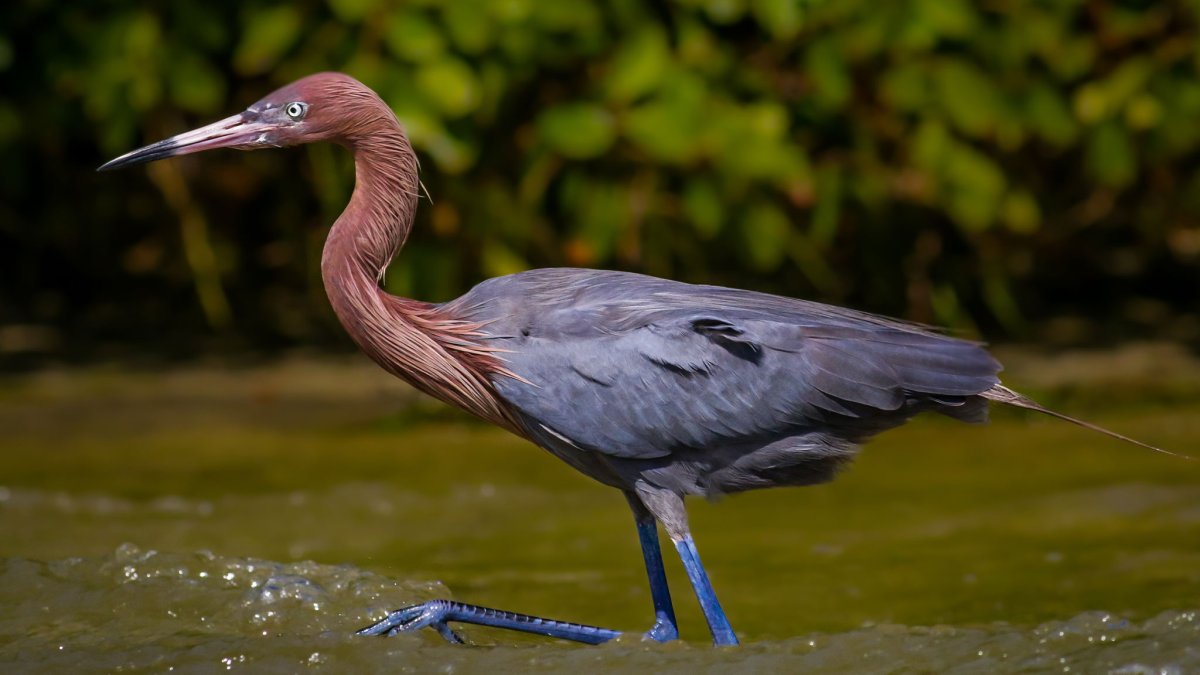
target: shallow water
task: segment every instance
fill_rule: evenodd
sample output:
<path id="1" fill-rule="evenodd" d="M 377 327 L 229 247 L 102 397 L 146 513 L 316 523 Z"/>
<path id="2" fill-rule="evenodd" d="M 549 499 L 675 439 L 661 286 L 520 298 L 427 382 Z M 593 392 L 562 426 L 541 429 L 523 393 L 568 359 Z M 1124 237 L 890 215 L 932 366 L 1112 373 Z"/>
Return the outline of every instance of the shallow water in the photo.
<path id="1" fill-rule="evenodd" d="M 685 641 L 669 645 L 643 644 L 635 635 L 650 624 L 650 604 L 631 520 L 621 497 L 506 434 L 450 417 L 359 362 L 302 362 L 244 370 L 196 369 L 160 374 L 94 370 L 0 379 L 0 665 L 26 672 L 394 671 L 429 672 L 622 672 L 636 668 L 670 672 L 1192 672 L 1200 668 L 1200 464 L 1144 452 L 1057 422 L 1003 413 L 985 429 L 926 419 L 878 439 L 847 474 L 829 486 L 755 493 L 691 507 L 694 535 L 743 647 L 714 650 L 678 564 L 667 560 Z M 479 647 L 445 646 L 433 632 L 387 639 L 352 638 L 350 633 L 398 605 L 443 597 L 631 630 L 634 635 L 600 647 L 585 647 L 467 627 L 462 632 Z M 1143 385 L 1154 405 L 1095 406 L 1073 397 L 1071 411 L 1148 441 L 1186 452 L 1200 447 L 1200 395 L 1185 382 L 1160 380 Z"/>

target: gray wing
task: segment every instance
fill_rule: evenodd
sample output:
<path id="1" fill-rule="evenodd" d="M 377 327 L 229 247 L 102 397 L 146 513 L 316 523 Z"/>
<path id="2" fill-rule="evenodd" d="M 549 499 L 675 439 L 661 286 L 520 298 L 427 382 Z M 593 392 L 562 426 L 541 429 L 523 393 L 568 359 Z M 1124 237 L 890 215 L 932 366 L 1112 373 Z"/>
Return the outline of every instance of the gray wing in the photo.
<path id="1" fill-rule="evenodd" d="M 446 307 L 456 315 L 484 322 L 490 345 L 501 349 L 508 368 L 522 380 L 499 376 L 494 383 L 502 397 L 531 421 L 583 448 L 623 457 L 662 457 L 679 448 L 707 448 L 783 437 L 816 425 L 860 428 L 867 435 L 878 418 L 896 419 L 916 405 L 949 412 L 965 419 L 982 416 L 983 407 L 966 403 L 998 382 L 999 364 L 979 345 L 930 332 L 917 326 L 855 311 L 771 295 L 710 286 L 697 286 L 626 273 L 548 268 L 487 281 Z"/>

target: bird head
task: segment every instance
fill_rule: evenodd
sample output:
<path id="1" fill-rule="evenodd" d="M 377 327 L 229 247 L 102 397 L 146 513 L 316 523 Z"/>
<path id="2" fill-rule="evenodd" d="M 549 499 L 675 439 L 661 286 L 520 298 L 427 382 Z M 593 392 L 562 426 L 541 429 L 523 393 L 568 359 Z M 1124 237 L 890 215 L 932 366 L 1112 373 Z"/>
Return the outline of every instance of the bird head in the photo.
<path id="1" fill-rule="evenodd" d="M 366 129 L 371 121 L 379 120 L 381 109 L 394 121 L 394 117 L 374 92 L 350 76 L 339 73 L 326 72 L 308 76 L 276 90 L 239 113 L 203 127 L 168 138 L 125 154 L 99 167 L 100 171 L 116 169 L 175 156 L 219 148 L 234 148 L 244 150 L 290 146 L 326 140 L 354 145 L 357 131 Z"/>

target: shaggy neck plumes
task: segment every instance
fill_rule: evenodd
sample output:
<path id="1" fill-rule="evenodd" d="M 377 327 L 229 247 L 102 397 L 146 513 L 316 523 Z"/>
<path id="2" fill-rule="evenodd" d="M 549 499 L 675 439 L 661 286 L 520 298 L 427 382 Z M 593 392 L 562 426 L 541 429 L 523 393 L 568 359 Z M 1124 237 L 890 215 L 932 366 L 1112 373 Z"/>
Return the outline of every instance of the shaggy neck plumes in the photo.
<path id="1" fill-rule="evenodd" d="M 505 370 L 497 358 L 477 340 L 479 327 L 444 315 L 434 305 L 389 295 L 378 286 L 388 264 L 405 242 L 415 215 L 419 188 L 416 156 L 393 113 L 375 97 L 375 107 L 355 116 L 354 132 L 343 137 L 341 142 L 355 152 L 356 184 L 350 203 L 330 230 L 322 258 L 322 274 L 326 291 L 339 320 L 360 348 L 378 364 L 424 392 L 520 434 L 510 411 L 500 403 L 486 375 Z"/>

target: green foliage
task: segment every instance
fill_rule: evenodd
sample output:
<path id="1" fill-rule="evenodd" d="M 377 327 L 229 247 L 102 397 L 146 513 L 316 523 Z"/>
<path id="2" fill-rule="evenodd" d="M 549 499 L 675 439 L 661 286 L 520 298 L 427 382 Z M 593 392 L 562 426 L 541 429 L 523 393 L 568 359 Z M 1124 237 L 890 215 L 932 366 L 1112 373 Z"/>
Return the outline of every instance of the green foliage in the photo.
<path id="1" fill-rule="evenodd" d="M 289 4 L 259 8 L 250 7 L 244 12 L 242 23 L 243 27 L 238 44 L 233 54 L 233 63 L 236 70 L 243 75 L 254 75 L 268 72 L 275 68 L 283 54 L 292 47 L 300 36 L 301 20 L 299 10 Z"/>
<path id="2" fill-rule="evenodd" d="M 561 104 L 550 108 L 539 115 L 537 126 L 540 137 L 551 150 L 571 159 L 580 159 L 597 157 L 607 152 L 615 139 L 614 120 L 607 110 L 597 105 L 582 102 Z"/>
<path id="3" fill-rule="evenodd" d="M 0 10 L 0 245 L 5 285 L 41 289 L 44 299 L 0 300 L 0 320 L 65 325 L 84 298 L 71 287 L 169 289 L 173 307 L 191 307 L 186 243 L 164 226 L 179 218 L 138 174 L 96 178 L 87 171 L 104 158 L 239 108 L 278 85 L 318 69 L 344 69 L 378 90 L 404 121 L 423 159 L 433 205 L 426 203 L 409 258 L 390 273 L 390 288 L 424 296 L 446 296 L 481 277 L 549 263 L 612 266 L 845 302 L 923 320 L 1024 331 L 1027 312 L 1050 310 L 1037 288 L 1053 287 L 1070 307 L 1115 311 L 1091 291 L 1124 287 L 1167 264 L 1175 278 L 1198 283 L 1200 201 L 1187 195 L 1200 181 L 1200 63 L 1196 3 L 1124 0 L 988 3 L 965 0 L 673 0 L 666 3 L 510 0 L 334 0 L 285 3 L 256 0 L 229 6 L 192 0 L 156 5 L 119 0 L 99 9 L 36 0 L 16 0 Z M 269 336 L 305 339 L 329 326 L 316 286 L 320 231 L 348 196 L 349 162 L 312 155 L 321 165 L 297 169 L 285 155 L 251 160 L 226 154 L 186 163 L 188 183 L 210 219 L 214 250 L 230 252 L 220 273 L 239 324 Z M 1162 299 L 1182 309 L 1195 308 L 1195 294 L 1168 290 Z M 99 312 L 97 327 L 133 314 L 117 305 Z"/>

